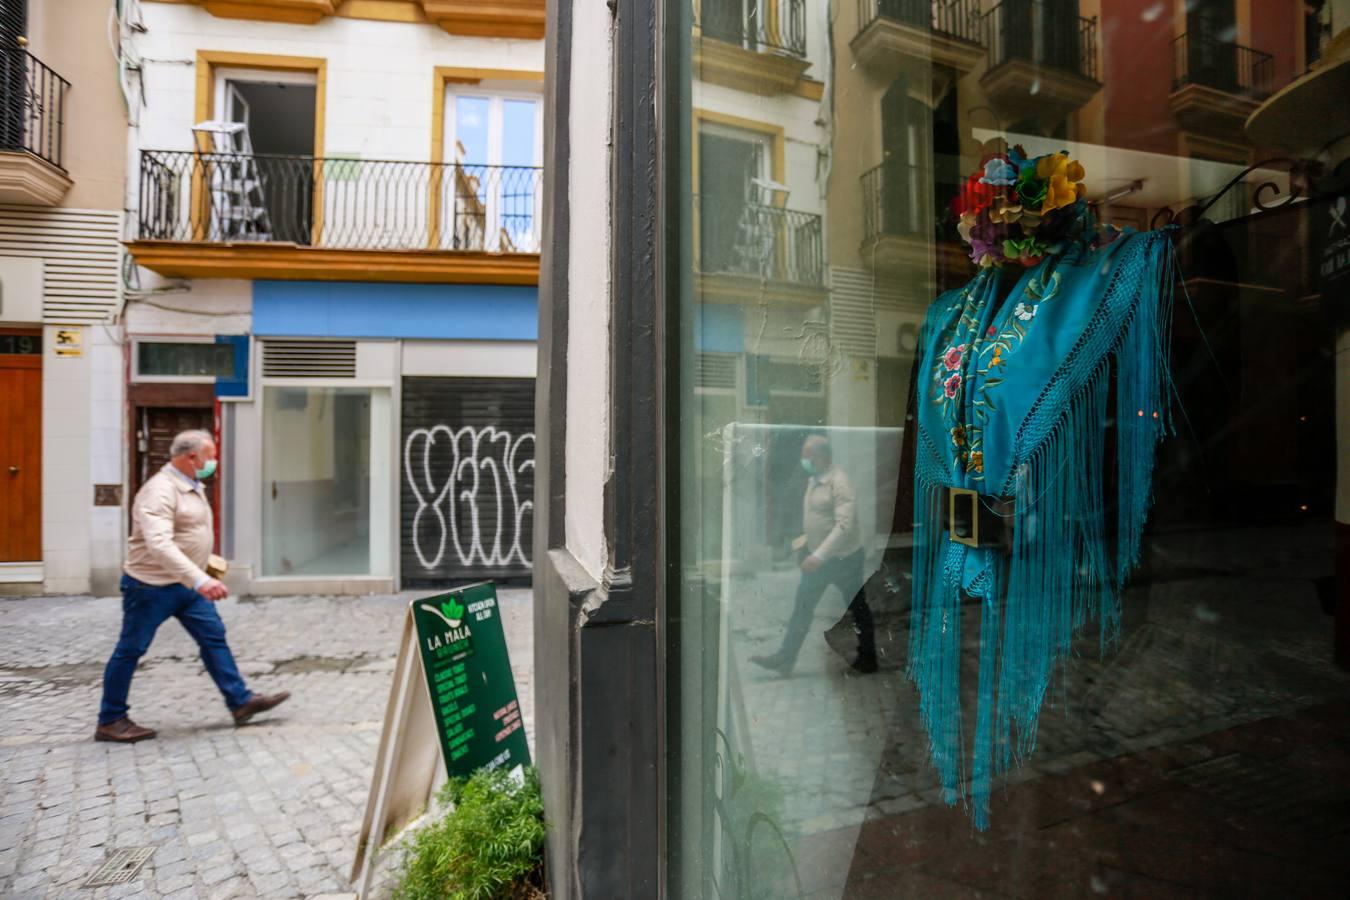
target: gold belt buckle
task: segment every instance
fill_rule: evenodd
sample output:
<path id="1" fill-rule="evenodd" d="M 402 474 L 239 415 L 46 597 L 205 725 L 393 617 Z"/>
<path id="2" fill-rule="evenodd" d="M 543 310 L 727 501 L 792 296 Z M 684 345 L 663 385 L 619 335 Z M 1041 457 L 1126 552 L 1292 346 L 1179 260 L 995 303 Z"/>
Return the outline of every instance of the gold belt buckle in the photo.
<path id="1" fill-rule="evenodd" d="M 978 502 L 978 492 L 972 489 L 949 487 L 948 512 L 949 536 L 950 540 L 972 547 L 979 547 Z M 958 497 L 969 498 L 970 524 L 970 531 L 969 536 L 958 533 L 958 523 L 956 514 Z"/>

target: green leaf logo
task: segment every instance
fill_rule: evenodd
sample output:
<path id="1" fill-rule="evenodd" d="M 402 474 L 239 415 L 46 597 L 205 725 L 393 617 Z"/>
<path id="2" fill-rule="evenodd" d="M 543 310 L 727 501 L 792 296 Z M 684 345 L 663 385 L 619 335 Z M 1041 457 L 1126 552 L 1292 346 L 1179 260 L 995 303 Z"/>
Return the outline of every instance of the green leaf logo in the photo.
<path id="1" fill-rule="evenodd" d="M 457 623 L 462 620 L 465 609 L 453 596 L 446 601 L 442 602 L 441 606 L 441 610 L 447 620 L 451 622 Z"/>

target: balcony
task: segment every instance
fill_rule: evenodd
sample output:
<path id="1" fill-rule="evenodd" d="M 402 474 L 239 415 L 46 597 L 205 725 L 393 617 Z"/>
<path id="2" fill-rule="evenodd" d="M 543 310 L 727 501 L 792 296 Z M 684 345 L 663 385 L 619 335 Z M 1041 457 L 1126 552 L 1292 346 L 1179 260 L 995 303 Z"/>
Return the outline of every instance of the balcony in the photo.
<path id="1" fill-rule="evenodd" d="M 1241 140 L 1244 123 L 1264 99 L 1271 95 L 1273 84 L 1273 57 L 1269 54 L 1230 42 L 1199 34 L 1182 34 L 1172 42 L 1172 87 L 1169 102 L 1173 114 L 1184 129 L 1213 137 Z"/>
<path id="2" fill-rule="evenodd" d="M 149 150 L 141 152 L 137 238 L 128 246 L 137 263 L 168 277 L 204 277 L 537 284 L 541 234 L 541 169 L 525 167 Z"/>
<path id="3" fill-rule="evenodd" d="M 944 289 L 961 284 L 969 279 L 972 265 L 962 244 L 950 239 L 954 234 L 941 218 L 960 185 L 939 175 L 936 180 L 927 168 L 905 162 L 889 161 L 866 172 L 860 178 L 863 201 L 863 236 L 859 252 L 865 266 L 891 276 L 903 276 L 908 283 L 920 275 L 925 290 Z M 938 171 L 946 167 L 939 158 Z"/>
<path id="4" fill-rule="evenodd" d="M 73 183 L 63 167 L 65 94 L 70 84 L 22 47 L 0 49 L 0 202 L 29 205 L 55 206 Z"/>
<path id="5" fill-rule="evenodd" d="M 820 215 L 753 203 L 704 205 L 695 197 L 697 231 L 701 237 L 696 264 L 700 289 L 706 299 L 716 302 L 746 302 L 763 298 L 788 302 L 817 303 L 825 296 L 824 237 Z"/>
<path id="6" fill-rule="evenodd" d="M 862 66 L 884 78 L 893 78 L 908 59 L 943 65 L 963 74 L 970 72 L 986 57 L 981 44 L 981 17 L 978 0 L 858 0 L 859 33 L 850 41 L 854 55 Z"/>
<path id="7" fill-rule="evenodd" d="M 935 228 L 929 174 L 923 167 L 901 162 L 886 162 L 864 173 L 860 178 L 863 197 L 863 240 L 859 250 L 865 264 L 878 270 L 892 272 L 921 270 L 930 273 L 934 260 Z"/>
<path id="8" fill-rule="evenodd" d="M 792 92 L 811 65 L 806 59 L 806 19 L 805 0 L 702 0 L 697 12 L 693 57 L 694 75 L 703 81 L 766 96 Z"/>
<path id="9" fill-rule="evenodd" d="M 1102 87 L 1097 79 L 1097 21 L 1077 16 L 1077 3 L 1048 0 L 1001 0 L 983 17 L 984 42 L 989 52 L 989 66 L 980 79 L 984 92 L 1005 123 L 1015 131 L 1025 122 L 1044 127 L 1051 127 L 1088 102 Z"/>

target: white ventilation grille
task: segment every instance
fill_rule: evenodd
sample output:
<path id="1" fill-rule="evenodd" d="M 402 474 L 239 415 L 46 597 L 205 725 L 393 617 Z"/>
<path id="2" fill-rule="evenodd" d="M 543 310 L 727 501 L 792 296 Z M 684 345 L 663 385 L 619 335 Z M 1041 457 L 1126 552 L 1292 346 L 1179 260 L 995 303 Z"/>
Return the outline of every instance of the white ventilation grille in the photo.
<path id="1" fill-rule="evenodd" d="M 76 324 L 106 322 L 118 306 L 121 256 L 120 231 L 121 213 L 116 211 L 10 206 L 0 206 L 0 256 L 42 259 L 44 264 L 43 319 L 47 324 Z"/>
<path id="2" fill-rule="evenodd" d="M 896 279 L 878 277 L 868 270 L 833 267 L 831 273 L 830 337 L 832 346 L 850 356 L 871 357 L 877 353 L 877 326 L 879 315 L 882 311 L 916 312 L 921 315 L 932 299 L 917 292 L 915 286 L 898 284 Z"/>
<path id="3" fill-rule="evenodd" d="M 356 345 L 354 341 L 284 340 L 268 340 L 263 342 L 263 375 L 267 377 L 288 378 L 354 378 L 356 374 Z"/>
<path id="4" fill-rule="evenodd" d="M 697 358 L 698 371 L 696 386 L 702 388 L 724 389 L 735 390 L 737 382 L 737 355 L 720 353 L 698 353 Z"/>

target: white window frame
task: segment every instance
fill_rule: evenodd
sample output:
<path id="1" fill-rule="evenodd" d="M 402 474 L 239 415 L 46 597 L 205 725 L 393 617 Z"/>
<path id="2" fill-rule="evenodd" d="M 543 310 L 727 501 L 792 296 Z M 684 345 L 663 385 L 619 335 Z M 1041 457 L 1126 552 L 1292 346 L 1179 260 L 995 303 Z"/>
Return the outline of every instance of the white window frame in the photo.
<path id="1" fill-rule="evenodd" d="M 490 100 L 489 109 L 487 161 L 468 164 L 502 168 L 504 111 L 504 101 L 511 100 L 529 101 L 534 103 L 534 138 L 530 165 L 542 170 L 543 158 L 544 99 L 541 85 L 527 87 L 514 83 L 509 87 L 475 85 L 471 86 L 447 82 L 443 96 L 444 162 L 451 164 L 462 162 L 458 153 L 459 144 L 457 130 L 457 100 L 462 97 Z M 495 238 L 501 226 L 500 201 L 489 191 L 484 227 L 484 249 L 491 253 L 499 250 Z M 542 179 L 534 193 L 532 221 L 536 239 L 542 223 Z"/>

